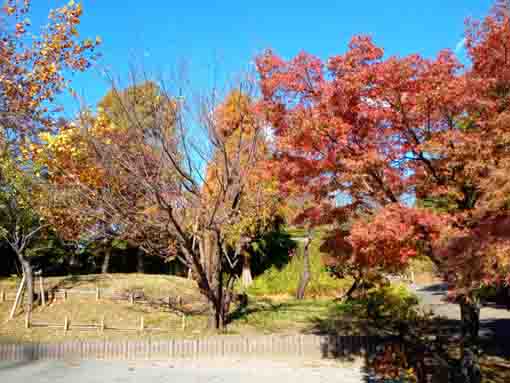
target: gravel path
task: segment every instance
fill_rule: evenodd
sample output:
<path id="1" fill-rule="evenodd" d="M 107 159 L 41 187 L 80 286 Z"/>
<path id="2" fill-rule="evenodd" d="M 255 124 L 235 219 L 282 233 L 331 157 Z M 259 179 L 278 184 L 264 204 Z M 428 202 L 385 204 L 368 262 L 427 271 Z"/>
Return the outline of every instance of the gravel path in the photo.
<path id="1" fill-rule="evenodd" d="M 169 362 L 137 362 L 139 363 L 90 361 L 78 362 L 43 361 L 20 365 L 10 365 L 0 362 L 0 382 L 11 383 L 136 383 L 142 382 L 159 383 L 177 382 L 196 383 L 282 383 L 286 382 L 327 383 L 361 383 L 367 381 L 363 372 L 363 364 L 361 360 L 346 364 L 319 362 L 301 362 L 249 361 L 216 360 L 207 362 L 187 362 L 183 361 Z"/>

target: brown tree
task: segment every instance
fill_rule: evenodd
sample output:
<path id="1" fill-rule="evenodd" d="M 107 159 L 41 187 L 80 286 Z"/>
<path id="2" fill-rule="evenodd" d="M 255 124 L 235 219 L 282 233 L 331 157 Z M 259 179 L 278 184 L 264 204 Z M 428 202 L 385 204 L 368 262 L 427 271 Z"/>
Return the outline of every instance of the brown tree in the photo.
<path id="1" fill-rule="evenodd" d="M 235 245 L 228 241 L 229 229 L 240 221 L 242 200 L 247 196 L 246 183 L 257 162 L 257 144 L 263 132 L 254 109 L 241 103 L 228 106 L 238 110 L 236 117 L 227 121 L 221 117 L 222 106 L 215 91 L 205 95 L 184 97 L 173 95 L 161 84 L 154 95 L 146 101 L 148 107 L 143 108 L 132 98 L 114 87 L 110 95 L 112 104 L 116 104 L 121 114 L 98 115 L 87 122 L 88 128 L 74 128 L 69 139 L 62 135 L 48 139 L 51 155 L 46 157 L 51 180 L 55 188 L 53 194 L 74 218 L 90 229 L 102 226 L 138 244 L 146 251 L 157 251 L 166 256 L 176 257 L 190 268 L 200 290 L 210 303 L 210 327 L 221 329 L 226 325 L 229 308 L 233 295 L 234 273 L 241 251 L 241 241 Z M 48 216 L 53 222 L 64 221 L 69 218 L 50 209 Z M 251 95 L 253 88 L 247 81 L 236 87 L 242 94 Z M 53 162 L 58 153 L 65 158 Z M 63 143 L 68 143 L 68 149 L 62 150 Z M 163 98 L 169 102 L 160 103 Z M 42 148 L 46 154 L 49 148 Z"/>

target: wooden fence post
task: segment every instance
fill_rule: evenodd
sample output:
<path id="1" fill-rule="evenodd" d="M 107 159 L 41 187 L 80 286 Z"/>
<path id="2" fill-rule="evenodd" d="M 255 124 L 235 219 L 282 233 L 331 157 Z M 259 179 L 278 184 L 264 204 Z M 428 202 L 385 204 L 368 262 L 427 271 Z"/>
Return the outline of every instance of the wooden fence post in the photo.
<path id="1" fill-rule="evenodd" d="M 30 328 L 30 312 L 27 312 L 25 318 L 25 328 L 28 329 Z"/>
<path id="2" fill-rule="evenodd" d="M 96 301 L 99 301 L 100 299 L 100 292 L 99 287 L 96 287 Z"/>
<path id="3" fill-rule="evenodd" d="M 66 333 L 69 329 L 69 323 L 68 318 L 69 317 L 65 316 L 64 323 L 64 333 Z"/>
<path id="4" fill-rule="evenodd" d="M 101 333 L 103 333 L 105 329 L 105 317 L 103 316 L 102 315 L 100 325 L 100 329 Z"/>
<path id="5" fill-rule="evenodd" d="M 63 301 L 65 302 L 67 299 L 67 290 L 64 289 L 63 292 Z"/>
<path id="6" fill-rule="evenodd" d="M 185 330 L 186 326 L 186 316 L 184 313 L 182 316 L 182 330 Z"/>
<path id="7" fill-rule="evenodd" d="M 3 303 L 7 300 L 6 299 L 5 290 L 2 290 L 0 294 L 0 302 Z"/>
<path id="8" fill-rule="evenodd" d="M 15 314 L 16 309 L 19 304 L 25 288 L 26 282 L 26 280 L 25 273 L 22 278 L 22 280 L 17 292 L 16 296 L 15 301 L 11 310 L 10 316 L 9 319 L 13 319 Z"/>
<path id="9" fill-rule="evenodd" d="M 145 326 L 144 323 L 144 318 L 142 315 L 140 322 L 140 330 L 143 331 L 144 331 Z"/>
<path id="10" fill-rule="evenodd" d="M 129 300 L 131 305 L 135 304 L 134 303 L 134 295 L 132 291 L 130 294 Z"/>

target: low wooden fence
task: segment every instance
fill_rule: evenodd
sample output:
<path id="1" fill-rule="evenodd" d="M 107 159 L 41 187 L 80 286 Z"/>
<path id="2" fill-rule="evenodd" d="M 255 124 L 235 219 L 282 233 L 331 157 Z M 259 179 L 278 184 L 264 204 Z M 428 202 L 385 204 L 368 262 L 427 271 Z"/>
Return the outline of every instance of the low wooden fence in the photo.
<path id="1" fill-rule="evenodd" d="M 96 331 L 104 332 L 105 330 L 124 331 L 151 332 L 149 331 L 168 332 L 174 330 L 179 327 L 184 331 L 186 328 L 186 316 L 181 314 L 178 321 L 178 325 L 174 321 L 175 326 L 171 328 L 153 327 L 149 327 L 145 324 L 145 320 L 143 316 L 140 319 L 139 326 L 135 327 L 120 327 L 113 325 L 110 322 L 107 326 L 104 316 L 100 320 L 93 323 L 82 323 L 71 321 L 66 315 L 64 318 L 62 323 L 53 323 L 38 321 L 34 321 L 28 313 L 25 316 L 25 328 L 52 328 L 63 329 L 64 332 L 73 330 Z"/>
<path id="2" fill-rule="evenodd" d="M 365 336 L 335 336 L 293 335 L 285 336 L 272 335 L 251 337 L 237 336 L 222 336 L 199 339 L 176 339 L 157 341 L 75 341 L 58 344 L 42 344 L 38 343 L 24 344 L 0 344 L 0 360 L 24 361 L 37 360 L 89 359 L 122 360 L 163 360 L 175 358 L 210 358 L 233 357 L 276 357 L 280 356 L 311 359 L 338 358 L 345 356 L 371 354 L 375 353 L 379 346 L 384 345 L 385 339 L 379 337 Z"/>
<path id="3" fill-rule="evenodd" d="M 51 295 L 54 300 L 60 300 L 65 301 L 72 295 L 79 295 L 93 297 L 97 302 L 104 299 L 116 301 L 125 301 L 134 304 L 152 304 L 156 303 L 169 305 L 179 307 L 186 303 L 184 298 L 181 296 L 169 296 L 157 298 L 150 300 L 143 297 L 139 297 L 136 292 L 129 291 L 124 293 L 110 289 L 102 289 L 98 287 L 94 289 L 52 289 L 46 290 L 46 293 Z M 13 302 L 16 296 L 16 292 L 6 292 L 3 288 L 0 292 L 0 303 L 7 302 Z M 35 290 L 38 294 L 41 291 Z"/>

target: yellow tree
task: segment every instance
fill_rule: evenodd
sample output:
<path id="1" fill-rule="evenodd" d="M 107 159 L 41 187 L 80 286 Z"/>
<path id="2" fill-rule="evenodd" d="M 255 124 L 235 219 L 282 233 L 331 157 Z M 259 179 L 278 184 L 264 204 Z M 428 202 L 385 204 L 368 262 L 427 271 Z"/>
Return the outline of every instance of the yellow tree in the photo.
<path id="1" fill-rule="evenodd" d="M 161 95 L 155 83 L 144 83 L 119 91 L 113 88 L 98 105 L 98 113 L 94 116 L 84 112 L 75 122 L 68 125 L 57 134 L 44 133 L 40 135 L 43 146 L 35 147 L 33 151 L 37 156 L 37 162 L 47 168 L 51 189 L 44 215 L 68 239 L 88 238 L 102 239 L 108 243 L 113 239 L 125 240 L 147 252 L 154 251 L 156 241 L 147 240 L 148 221 L 156 224 L 157 210 L 153 210 L 154 202 L 147 198 L 147 193 L 140 183 L 144 178 L 131 172 L 129 165 L 141 161 L 140 157 L 149 162 L 157 157 L 161 149 L 158 141 L 162 139 L 153 134 L 151 126 L 163 120 L 168 128 L 164 133 L 168 140 L 171 133 L 176 105 Z M 105 259 L 103 271 L 107 271 L 110 248 L 108 244 L 105 248 Z M 154 169 L 143 169 L 145 175 L 150 174 Z M 124 109 L 129 104 L 130 110 Z M 145 225 L 139 224 L 142 219 Z"/>
<path id="2" fill-rule="evenodd" d="M 229 157 L 231 161 L 239 161 L 242 167 L 253 160 L 253 168 L 245 177 L 243 191 L 238 205 L 239 219 L 229 224 L 225 229 L 227 236 L 227 244 L 236 251 L 241 253 L 242 267 L 241 281 L 245 288 L 252 283 L 252 276 L 250 264 L 250 254 L 247 247 L 260 234 L 273 228 L 275 221 L 284 215 L 284 201 L 281 195 L 276 173 L 271 170 L 271 152 L 269 146 L 269 132 L 260 129 L 254 101 L 249 97 L 238 90 L 234 90 L 226 97 L 224 102 L 218 107 L 215 113 L 217 124 L 225 142 L 225 150 L 218 152 L 208 168 L 207 196 L 215 201 L 223 182 L 228 182 L 228 176 L 222 173 L 229 170 L 217 165 L 222 159 L 216 157 L 220 155 Z M 241 149 L 242 142 L 248 142 L 252 145 Z"/>
<path id="3" fill-rule="evenodd" d="M 34 204 L 42 199 L 35 198 L 33 193 L 41 180 L 31 162 L 27 160 L 29 144 L 38 132 L 56 129 L 56 111 L 60 108 L 55 101 L 56 97 L 70 87 L 66 74 L 83 71 L 90 67 L 96 56 L 94 52 L 100 40 L 80 40 L 77 28 L 82 14 L 82 6 L 72 1 L 67 5 L 50 12 L 48 24 L 38 32 L 31 29 L 29 17 L 30 13 L 30 1 L 8 0 L 1 10 L 2 26 L 0 33 L 0 177 L 2 184 L 2 238 L 7 241 L 16 253 L 23 268 L 23 273 L 27 280 L 28 304 L 29 312 L 32 305 L 32 269 L 27 251 L 33 239 L 40 234 L 44 225 L 37 217 L 37 208 Z"/>
<path id="4" fill-rule="evenodd" d="M 94 52 L 100 41 L 99 37 L 93 41 L 89 39 L 80 40 L 77 28 L 83 11 L 80 3 L 71 2 L 67 5 L 50 12 L 48 24 L 38 33 L 30 29 L 30 1 L 19 2 L 15 0 L 8 0 L 2 11 L 3 15 L 0 48 L 0 124 L 5 141 L 19 141 L 32 136 L 34 132 L 43 129 L 51 129 L 55 127 L 55 111 L 59 108 L 55 103 L 55 97 L 70 87 L 65 73 L 83 71 L 90 67 L 96 56 Z"/>

